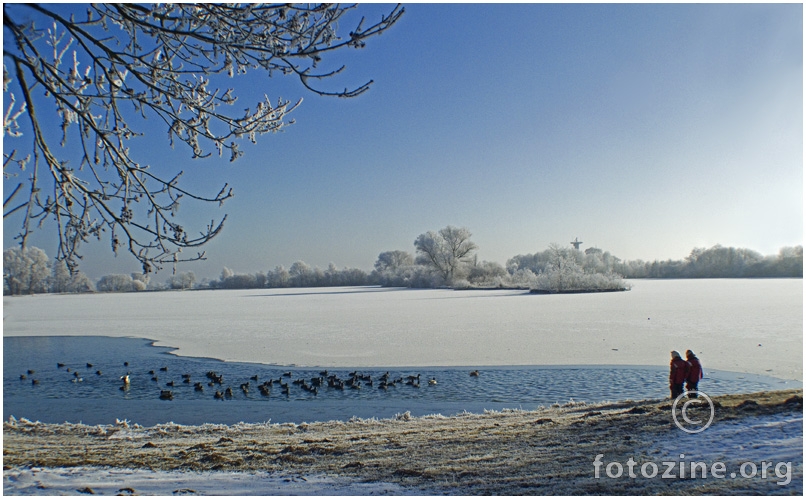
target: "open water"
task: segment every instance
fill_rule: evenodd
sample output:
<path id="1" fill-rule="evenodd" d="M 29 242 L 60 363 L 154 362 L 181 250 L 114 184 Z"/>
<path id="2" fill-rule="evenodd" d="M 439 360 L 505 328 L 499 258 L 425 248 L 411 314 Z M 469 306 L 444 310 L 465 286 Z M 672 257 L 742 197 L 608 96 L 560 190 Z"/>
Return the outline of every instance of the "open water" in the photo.
<path id="1" fill-rule="evenodd" d="M 476 367 L 363 367 L 356 370 L 373 378 L 372 387 L 364 380 L 360 389 L 321 387 L 315 395 L 300 388 L 293 380 L 317 378 L 324 369 L 222 361 L 214 359 L 171 355 L 171 348 L 152 346 L 152 340 L 137 338 L 66 336 L 42 336 L 34 337 L 3 337 L 3 415 L 55 423 L 113 424 L 118 419 L 149 426 L 166 422 L 186 424 L 254 422 L 293 423 L 360 418 L 389 418 L 409 411 L 413 416 L 473 412 L 511 408 L 529 410 L 555 403 L 660 398 L 668 396 L 666 366 L 488 366 L 480 368 L 479 377 L 469 376 Z M 802 383 L 763 376 L 711 370 L 706 367 L 706 376 L 699 388 L 710 395 L 801 387 Z M 405 380 L 386 390 L 379 389 L 380 377 L 385 373 Z M 260 395 L 257 385 L 270 379 L 276 380 L 269 396 Z M 223 385 L 208 386 L 208 370 L 223 375 Z M 230 386 L 234 393 L 231 399 L 215 400 L 214 392 Z M 329 373 L 347 379 L 354 368 L 327 368 Z M 172 389 L 174 400 L 159 400 L 160 391 Z M 284 396 L 276 382 L 279 378 L 289 385 L 290 393 Z M 406 378 L 420 375 L 419 388 L 405 384 Z M 121 375 L 130 374 L 130 388 L 122 390 Z M 250 393 L 244 393 L 239 385 L 250 382 Z M 194 383 L 202 381 L 204 392 L 195 391 Z M 184 384 L 182 374 L 190 374 L 190 382 Z M 427 383 L 434 377 L 436 384 Z"/>

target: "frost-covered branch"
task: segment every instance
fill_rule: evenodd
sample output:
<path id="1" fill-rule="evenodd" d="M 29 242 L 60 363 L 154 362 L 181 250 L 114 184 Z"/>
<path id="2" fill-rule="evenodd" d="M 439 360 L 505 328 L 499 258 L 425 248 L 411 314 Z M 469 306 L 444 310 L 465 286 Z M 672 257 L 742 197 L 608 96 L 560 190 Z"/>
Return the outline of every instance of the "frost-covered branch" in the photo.
<path id="1" fill-rule="evenodd" d="M 340 35 L 339 23 L 355 6 L 316 4 L 295 5 L 119 4 L 4 4 L 4 140 L 29 140 L 24 153 L 4 153 L 4 177 L 9 178 L 31 167 L 26 183 L 29 199 L 18 206 L 4 205 L 4 217 L 25 211 L 20 239 L 23 247 L 35 221 L 41 228 L 46 220 L 55 222 L 59 237 L 58 260 L 65 261 L 72 273 L 78 266 L 80 244 L 108 232 L 114 252 L 123 246 L 142 263 L 145 274 L 179 261 L 204 259 L 204 253 L 182 256 L 182 250 L 203 245 L 221 232 L 225 216 L 200 230 L 185 228 L 177 219 L 181 202 L 221 204 L 233 195 L 226 183 L 214 196 L 194 192 L 180 184 L 182 173 L 171 172 L 163 165 L 146 165 L 137 160 L 132 140 L 155 132 L 154 119 L 161 124 L 170 144 L 187 147 L 193 159 L 221 155 L 233 162 L 244 154 L 239 144 L 279 130 L 294 122 L 287 117 L 302 101 L 266 96 L 236 109 L 237 89 L 220 86 L 226 79 L 249 72 L 296 76 L 304 88 L 317 94 L 350 97 L 364 93 L 372 82 L 335 91 L 317 86 L 343 71 L 318 69 L 325 55 L 340 49 L 364 47 L 366 40 L 389 29 L 404 12 L 399 5 L 366 28 L 362 18 L 353 30 Z"/>

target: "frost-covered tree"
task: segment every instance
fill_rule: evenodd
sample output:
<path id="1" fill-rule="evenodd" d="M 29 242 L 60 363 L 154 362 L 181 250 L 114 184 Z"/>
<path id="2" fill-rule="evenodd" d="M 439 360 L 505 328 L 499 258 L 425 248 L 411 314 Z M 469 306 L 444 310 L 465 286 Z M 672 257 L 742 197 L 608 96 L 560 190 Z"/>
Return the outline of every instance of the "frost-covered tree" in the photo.
<path id="1" fill-rule="evenodd" d="M 374 265 L 374 269 L 378 272 L 395 272 L 400 268 L 414 264 L 414 257 L 408 252 L 400 250 L 393 250 L 380 253 Z"/>
<path id="2" fill-rule="evenodd" d="M 98 292 L 123 292 L 142 291 L 146 289 L 146 284 L 140 281 L 132 279 L 130 275 L 120 274 L 112 274 L 101 277 L 95 286 Z"/>
<path id="3" fill-rule="evenodd" d="M 49 285 L 48 288 L 50 293 L 82 293 L 94 291 L 94 286 L 91 280 L 82 271 L 76 271 L 71 274 L 65 262 L 63 261 L 55 260 L 51 265 L 52 270 L 51 275 L 48 281 Z"/>
<path id="4" fill-rule="evenodd" d="M 469 283 L 478 286 L 505 286 L 506 278 L 509 276 L 506 270 L 501 264 L 494 262 L 483 261 L 479 263 L 475 262 L 469 269 L 467 279 Z"/>
<path id="5" fill-rule="evenodd" d="M 594 269 L 585 270 L 578 262 L 581 252 L 578 250 L 564 247 L 552 242 L 547 251 L 549 258 L 548 267 L 542 272 L 531 278 L 531 289 L 555 293 L 587 291 L 625 290 L 630 289 L 620 275 L 609 272 L 598 272 Z"/>
<path id="6" fill-rule="evenodd" d="M 308 287 L 314 285 L 314 270 L 307 264 L 303 261 L 300 260 L 293 263 L 289 270 L 290 284 L 294 287 Z"/>
<path id="7" fill-rule="evenodd" d="M 343 70 L 339 65 L 325 66 L 327 55 L 343 49 L 364 47 L 368 39 L 391 28 L 404 12 L 400 6 L 391 7 L 386 15 L 367 23 L 350 13 L 357 7 L 334 4 L 138 4 L 128 3 L 74 4 L 3 3 L 4 177 L 8 186 L 3 216 L 21 215 L 20 245 L 23 249 L 32 230 L 48 220 L 54 224 L 59 241 L 56 259 L 65 261 L 72 274 L 78 266 L 80 244 L 107 233 L 113 251 L 123 248 L 141 262 L 145 275 L 167 264 L 205 258 L 199 248 L 221 232 L 226 215 L 201 227 L 186 227 L 177 211 L 181 203 L 192 202 L 194 209 L 207 202 L 218 206 L 233 195 L 226 182 L 217 192 L 197 193 L 183 181 L 183 172 L 169 166 L 143 164 L 136 151 L 160 128 L 170 144 L 184 146 L 194 160 L 216 154 L 234 161 L 243 154 L 239 144 L 282 129 L 289 121 L 287 116 L 299 103 L 267 95 L 256 101 L 240 103 L 232 78 L 249 72 L 296 77 L 303 88 L 319 95 L 354 97 L 366 91 L 372 82 L 341 90 L 326 89 L 323 83 Z"/>
<path id="8" fill-rule="evenodd" d="M 46 292 L 50 273 L 50 267 L 48 257 L 42 249 L 33 247 L 25 248 L 11 248 L 4 251 L 3 256 L 4 287 L 7 292 L 13 295 L 41 293 Z"/>
<path id="9" fill-rule="evenodd" d="M 290 273 L 282 266 L 277 266 L 274 270 L 267 273 L 267 279 L 266 286 L 270 288 L 284 288 L 289 286 L 290 277 Z"/>
<path id="10" fill-rule="evenodd" d="M 471 233 L 467 228 L 457 228 L 450 225 L 436 232 L 432 231 L 419 235 L 414 242 L 417 253 L 417 263 L 431 267 L 435 271 L 449 284 L 457 277 L 457 271 L 472 261 L 473 253 L 477 248 L 476 244 L 470 241 Z"/>
<path id="11" fill-rule="evenodd" d="M 49 284 L 48 288 L 51 293 L 65 293 L 69 291 L 70 284 L 72 279 L 71 278 L 70 272 L 65 262 L 57 260 L 51 264 L 51 275 L 49 279 Z"/>
<path id="12" fill-rule="evenodd" d="M 191 271 L 187 272 L 180 272 L 170 277 L 167 282 L 168 286 L 172 289 L 191 289 L 196 282 L 196 278 L 195 274 Z"/>

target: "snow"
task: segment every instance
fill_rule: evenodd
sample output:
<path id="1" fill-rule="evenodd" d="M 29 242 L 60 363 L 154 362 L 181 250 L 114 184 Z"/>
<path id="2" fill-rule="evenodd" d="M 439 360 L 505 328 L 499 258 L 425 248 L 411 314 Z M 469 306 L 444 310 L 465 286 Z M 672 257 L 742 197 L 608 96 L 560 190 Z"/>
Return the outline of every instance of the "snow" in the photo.
<path id="1" fill-rule="evenodd" d="M 67 335 L 137 337 L 157 340 L 157 345 L 175 347 L 178 355 L 267 364 L 332 367 L 427 366 L 596 365 L 668 365 L 669 350 L 695 350 L 707 369 L 759 374 L 802 381 L 803 357 L 803 295 L 801 279 L 716 280 L 634 281 L 632 291 L 586 295 L 535 296 L 512 290 L 468 291 L 370 288 L 268 289 L 18 297 L 4 298 L 4 335 L 25 336 Z"/>
<path id="2" fill-rule="evenodd" d="M 342 477 L 324 476 L 285 476 L 268 473 L 164 471 L 85 467 L 71 468 L 37 468 L 4 470 L 3 495 L 70 495 L 89 494 L 87 487 L 96 495 L 216 495 L 239 496 L 264 495 L 296 496 L 349 495 L 413 495 L 424 494 L 418 489 L 409 489 L 393 483 L 375 482 L 370 483 L 354 481 Z"/>
<path id="3" fill-rule="evenodd" d="M 757 464 L 762 461 L 803 463 L 803 415 L 790 413 L 767 416 L 744 418 L 741 422 L 731 421 L 724 421 L 714 425 L 699 433 L 674 432 L 669 439 L 659 442 L 654 452 L 677 460 L 680 454 L 685 454 L 685 461 L 721 461 L 726 462 L 751 461 Z"/>
<path id="4" fill-rule="evenodd" d="M 334 367 L 392 366 L 588 365 L 667 365 L 669 350 L 695 350 L 708 368 L 802 380 L 803 363 L 802 280 L 698 280 L 694 281 L 637 281 L 630 292 L 566 296 L 531 296 L 515 291 L 396 290 L 373 288 L 341 288 L 298 290 L 249 290 L 20 297 L 4 298 L 4 335 L 25 336 L 77 335 L 152 338 L 160 345 L 175 347 L 179 355 L 268 364 Z M 269 473 L 156 471 L 80 467 L 52 469 L 4 469 L 3 493 L 19 495 L 79 494 L 86 486 L 97 494 L 129 493 L 163 495 L 195 494 L 210 495 L 410 495 L 422 492 L 387 483 L 364 483 L 333 476 L 283 476 Z M 652 451 L 662 457 L 685 455 L 687 460 L 793 461 L 798 464 L 802 492 L 802 418 L 789 415 L 745 419 L 742 423 L 725 422 L 695 436 L 674 431 Z"/>

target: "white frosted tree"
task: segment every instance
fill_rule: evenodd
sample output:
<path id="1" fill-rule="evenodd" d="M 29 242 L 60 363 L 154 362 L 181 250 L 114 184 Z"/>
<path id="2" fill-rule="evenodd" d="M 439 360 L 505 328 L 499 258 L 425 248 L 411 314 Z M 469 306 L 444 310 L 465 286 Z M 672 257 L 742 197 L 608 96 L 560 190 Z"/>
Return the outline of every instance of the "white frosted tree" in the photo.
<path id="1" fill-rule="evenodd" d="M 476 244 L 470 241 L 471 233 L 467 228 L 457 228 L 450 225 L 436 232 L 432 231 L 419 235 L 414 243 L 417 254 L 416 262 L 429 267 L 440 275 L 449 285 L 454 278 L 458 278 L 458 272 L 472 260 L 474 252 L 477 248 Z"/>
<path id="2" fill-rule="evenodd" d="M 374 265 L 374 269 L 378 272 L 395 272 L 404 267 L 406 267 L 414 264 L 414 257 L 408 252 L 400 250 L 393 250 L 380 253 Z"/>
<path id="3" fill-rule="evenodd" d="M 96 289 L 100 292 L 121 292 L 142 291 L 146 289 L 146 285 L 141 281 L 132 279 L 131 275 L 119 274 L 111 274 L 100 278 L 96 285 Z"/>
<path id="4" fill-rule="evenodd" d="M 69 292 L 72 279 L 70 272 L 65 262 L 57 260 L 52 263 L 52 269 L 49 281 L 49 291 L 53 293 L 64 293 Z"/>
<path id="5" fill-rule="evenodd" d="M 48 257 L 42 249 L 33 247 L 25 248 L 11 248 L 3 252 L 3 266 L 5 287 L 9 293 L 13 295 L 42 293 L 47 291 L 48 280 L 51 272 Z"/>
<path id="6" fill-rule="evenodd" d="M 311 286 L 313 283 L 315 274 L 313 269 L 303 261 L 296 261 L 291 266 L 289 270 L 289 281 L 292 286 L 299 287 L 304 287 Z"/>
<path id="7" fill-rule="evenodd" d="M 208 204 L 218 206 L 234 194 L 228 184 L 210 193 L 196 192 L 183 178 L 184 172 L 167 165 L 148 165 L 138 155 L 138 148 L 149 147 L 158 130 L 170 144 L 185 147 L 192 159 L 218 155 L 235 162 L 243 153 L 239 146 L 292 124 L 287 115 L 302 102 L 264 94 L 247 103 L 237 100 L 257 81 L 262 88 L 273 76 L 297 78 L 302 91 L 324 96 L 353 97 L 365 92 L 372 82 L 333 91 L 324 87 L 345 68 L 330 58 L 334 53 L 365 46 L 367 40 L 388 30 L 404 14 L 401 6 L 392 6 L 372 22 L 352 12 L 356 5 L 322 4 L 102 3 L 96 4 L 24 3 L 3 3 L 4 178 L 7 195 L 4 201 L 4 218 L 15 216 L 22 220 L 18 237 L 22 248 L 35 227 L 51 227 L 59 242 L 56 258 L 65 261 L 72 274 L 78 265 L 80 244 L 107 237 L 115 253 L 122 247 L 141 263 L 145 274 L 174 263 L 205 258 L 201 247 L 220 233 L 227 215 L 202 226 L 185 226 L 189 221 L 178 212 L 179 204 L 192 204 L 191 213 Z M 243 78 L 245 73 L 259 73 L 259 81 Z"/>

